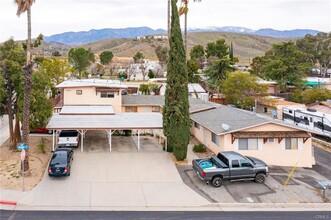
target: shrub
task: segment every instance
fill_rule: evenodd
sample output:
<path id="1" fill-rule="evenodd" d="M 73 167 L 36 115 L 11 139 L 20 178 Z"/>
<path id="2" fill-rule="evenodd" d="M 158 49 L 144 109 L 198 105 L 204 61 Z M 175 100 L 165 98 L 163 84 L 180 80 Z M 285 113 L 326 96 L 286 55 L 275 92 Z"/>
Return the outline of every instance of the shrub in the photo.
<path id="1" fill-rule="evenodd" d="M 206 152 L 206 146 L 202 144 L 198 144 L 200 145 L 196 145 L 193 147 L 193 151 L 196 152 Z"/>
<path id="2" fill-rule="evenodd" d="M 38 145 L 39 150 L 43 153 L 46 153 L 45 148 L 46 144 L 45 146 L 45 140 L 47 140 L 43 137 L 42 136 L 41 141 Z"/>
<path id="3" fill-rule="evenodd" d="M 155 76 L 154 72 L 150 69 L 148 71 L 148 76 L 150 79 L 155 78 Z"/>
<path id="4" fill-rule="evenodd" d="M 132 132 L 131 130 L 124 130 L 124 136 L 131 136 Z"/>
<path id="5" fill-rule="evenodd" d="M 119 72 L 117 75 L 118 79 L 122 80 L 122 81 L 126 79 L 128 78 L 126 77 L 128 77 L 126 72 Z"/>

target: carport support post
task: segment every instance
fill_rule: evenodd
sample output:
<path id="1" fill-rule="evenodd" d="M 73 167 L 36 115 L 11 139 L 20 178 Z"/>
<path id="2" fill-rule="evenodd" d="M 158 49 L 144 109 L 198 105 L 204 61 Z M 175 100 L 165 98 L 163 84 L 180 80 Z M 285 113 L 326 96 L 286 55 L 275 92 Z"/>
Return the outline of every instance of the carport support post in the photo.
<path id="1" fill-rule="evenodd" d="M 52 135 L 52 149 L 54 152 L 55 148 L 55 132 L 53 129 L 52 132 L 53 130 Z"/>
<path id="2" fill-rule="evenodd" d="M 80 130 L 77 131 L 80 133 L 81 137 L 81 150 L 83 153 L 83 146 L 84 138 L 86 131 L 85 129 L 85 131 L 83 130 L 80 131 Z"/>
<path id="3" fill-rule="evenodd" d="M 109 130 L 109 134 L 108 132 L 109 136 L 109 140 L 110 152 L 112 151 L 112 130 Z"/>
<path id="4" fill-rule="evenodd" d="M 107 131 L 109 130 L 106 130 L 109 136 L 109 140 L 110 152 L 112 151 L 112 134 L 117 130 L 112 131 L 112 130 Z"/>
<path id="5" fill-rule="evenodd" d="M 81 150 L 83 153 L 83 146 L 84 138 L 84 134 L 81 133 Z"/>

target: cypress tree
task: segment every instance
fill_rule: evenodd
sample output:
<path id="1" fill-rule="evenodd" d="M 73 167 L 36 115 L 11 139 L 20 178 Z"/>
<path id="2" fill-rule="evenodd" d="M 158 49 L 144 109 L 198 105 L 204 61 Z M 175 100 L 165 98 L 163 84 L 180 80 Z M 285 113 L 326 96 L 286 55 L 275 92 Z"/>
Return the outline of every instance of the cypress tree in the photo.
<path id="1" fill-rule="evenodd" d="M 182 160 L 186 158 L 187 154 L 187 148 L 190 136 L 190 121 L 189 112 L 188 89 L 188 78 L 186 62 L 186 55 L 185 51 L 180 27 L 178 10 L 176 4 L 177 0 L 172 0 L 171 3 L 172 10 L 171 29 L 169 42 L 170 46 L 169 55 L 167 65 L 167 83 L 165 97 L 165 104 L 163 114 L 163 122 L 164 132 L 167 137 L 167 141 L 168 151 L 173 151 L 177 160 Z"/>
<path id="2" fill-rule="evenodd" d="M 229 53 L 229 57 L 232 62 L 234 57 L 233 50 L 233 46 L 232 41 L 230 46 Z"/>

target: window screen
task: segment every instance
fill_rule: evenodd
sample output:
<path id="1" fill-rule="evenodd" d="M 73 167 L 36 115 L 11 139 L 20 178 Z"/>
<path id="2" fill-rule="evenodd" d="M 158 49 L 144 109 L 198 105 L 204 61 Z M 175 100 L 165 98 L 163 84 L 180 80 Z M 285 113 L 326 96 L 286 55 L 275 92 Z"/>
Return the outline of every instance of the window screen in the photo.
<path id="1" fill-rule="evenodd" d="M 200 130 L 200 124 L 199 124 L 196 122 L 194 122 L 194 127 Z"/>
<path id="2" fill-rule="evenodd" d="M 258 148 L 258 139 L 239 139 L 239 144 L 238 149 L 241 150 L 257 150 Z"/>
<path id="3" fill-rule="evenodd" d="M 219 143 L 219 139 L 217 135 L 213 133 L 212 134 L 212 142 L 218 145 Z"/>
<path id="4" fill-rule="evenodd" d="M 285 149 L 291 150 L 292 149 L 298 149 L 298 139 L 296 138 L 285 138 Z"/>

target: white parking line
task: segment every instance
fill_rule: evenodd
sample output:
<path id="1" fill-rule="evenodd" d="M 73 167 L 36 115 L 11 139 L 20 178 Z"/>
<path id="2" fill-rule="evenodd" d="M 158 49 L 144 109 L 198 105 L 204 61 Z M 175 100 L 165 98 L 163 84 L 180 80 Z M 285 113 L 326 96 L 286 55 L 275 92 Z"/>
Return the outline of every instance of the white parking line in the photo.
<path id="1" fill-rule="evenodd" d="M 254 200 L 250 197 L 246 197 L 246 198 L 250 203 L 254 203 Z"/>

